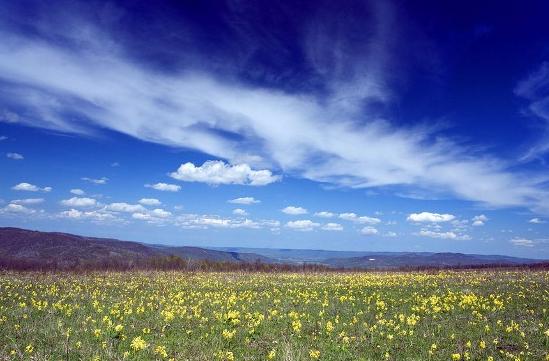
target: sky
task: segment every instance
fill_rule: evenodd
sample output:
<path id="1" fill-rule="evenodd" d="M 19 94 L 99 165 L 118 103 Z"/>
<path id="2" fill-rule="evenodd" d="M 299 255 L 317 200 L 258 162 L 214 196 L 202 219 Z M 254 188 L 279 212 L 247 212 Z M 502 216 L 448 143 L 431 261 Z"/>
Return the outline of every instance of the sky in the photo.
<path id="1" fill-rule="evenodd" d="M 0 225 L 172 245 L 221 246 L 344 250 L 457 252 L 549 258 L 549 28 L 546 21 L 549 5 L 546 1 L 344 1 L 93 1 L 0 1 Z"/>

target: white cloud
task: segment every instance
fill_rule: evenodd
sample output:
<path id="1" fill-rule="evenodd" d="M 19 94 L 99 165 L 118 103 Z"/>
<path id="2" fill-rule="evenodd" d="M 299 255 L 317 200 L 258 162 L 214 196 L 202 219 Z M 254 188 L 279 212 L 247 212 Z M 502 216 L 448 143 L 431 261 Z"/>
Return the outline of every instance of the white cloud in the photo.
<path id="1" fill-rule="evenodd" d="M 518 83 L 515 89 L 515 94 L 529 101 L 527 113 L 543 123 L 542 130 L 538 132 L 541 136 L 539 141 L 535 142 L 523 156 L 521 160 L 526 161 L 530 161 L 546 154 L 549 150 L 549 62 L 545 61 L 541 65 L 536 71 L 532 72 L 529 76 Z"/>
<path id="2" fill-rule="evenodd" d="M 375 217 L 361 216 L 356 215 L 358 214 L 352 213 L 341 213 L 340 215 L 339 213 L 339 218 L 345 220 L 354 222 L 362 224 L 369 224 L 373 225 L 381 223 L 381 219 Z"/>
<path id="3" fill-rule="evenodd" d="M 282 210 L 283 213 L 291 215 L 299 215 L 306 214 L 308 213 L 307 209 L 300 207 L 292 206 L 288 206 L 283 209 Z"/>
<path id="4" fill-rule="evenodd" d="M 473 217 L 472 220 L 473 221 L 472 225 L 475 226 L 483 226 L 488 220 L 488 219 L 485 215 L 481 214 L 481 215 Z"/>
<path id="5" fill-rule="evenodd" d="M 172 216 L 171 212 L 161 209 L 157 208 L 150 211 L 145 210 L 141 212 L 136 212 L 132 214 L 132 218 L 149 222 L 150 223 L 165 223 L 166 219 Z"/>
<path id="6" fill-rule="evenodd" d="M 35 192 L 39 191 L 39 187 L 36 186 L 28 183 L 22 182 L 24 183 L 20 183 L 12 187 L 12 190 L 23 191 L 28 191 Z"/>
<path id="7" fill-rule="evenodd" d="M 176 217 L 175 225 L 188 229 L 198 228 L 202 229 L 213 228 L 246 228 L 250 229 L 269 228 L 277 228 L 281 225 L 279 221 L 271 220 L 261 220 L 253 221 L 255 220 L 237 218 L 239 219 L 224 218 L 212 215 L 203 215 L 187 214 Z"/>
<path id="8" fill-rule="evenodd" d="M 21 120 L 20 119 L 19 115 L 13 112 L 6 110 L 2 110 L 0 113 L 0 122 L 11 123 L 17 123 Z"/>
<path id="9" fill-rule="evenodd" d="M 379 233 L 377 229 L 371 226 L 365 226 L 365 227 L 361 229 L 360 233 L 364 235 L 375 235 Z"/>
<path id="10" fill-rule="evenodd" d="M 42 198 L 30 198 L 26 199 L 19 199 L 13 200 L 9 203 L 24 205 L 34 205 L 39 204 L 44 202 L 44 199 Z"/>
<path id="11" fill-rule="evenodd" d="M 18 153 L 11 152 L 6 154 L 6 157 L 15 160 L 23 160 L 24 158 L 24 156 Z"/>
<path id="12" fill-rule="evenodd" d="M 169 184 L 160 182 L 161 183 L 151 184 L 146 184 L 145 187 L 150 188 L 161 191 L 176 192 L 178 192 L 181 188 L 181 186 L 173 184 Z"/>
<path id="13" fill-rule="evenodd" d="M 537 218 L 533 218 L 528 221 L 529 223 L 536 224 L 542 224 L 547 222 L 541 219 L 536 217 Z"/>
<path id="14" fill-rule="evenodd" d="M 56 34 L 61 40 L 50 44 L 43 39 L 53 38 L 46 32 L 55 32 L 54 27 L 42 27 L 45 36 L 28 36 L 2 30 L 0 47 L 0 77 L 15 85 L 4 92 L 3 101 L 14 108 L 24 108 L 29 115 L 23 118 L 4 110 L 3 120 L 70 133 L 89 134 L 98 129 L 109 129 L 146 141 L 195 150 L 239 164 L 246 158 L 251 165 L 260 164 L 308 179 L 356 188 L 399 186 L 421 190 L 438 189 L 461 199 L 470 200 L 495 207 L 518 206 L 549 214 L 549 195 L 543 170 L 535 172 L 519 171 L 509 162 L 458 143 L 437 132 L 437 127 L 400 127 L 374 113 L 362 112 L 369 105 L 389 102 L 392 94 L 386 75 L 395 63 L 391 49 L 398 49 L 391 24 L 394 16 L 387 6 L 378 6 L 376 21 L 364 21 L 365 38 L 360 49 L 347 49 L 345 39 L 339 39 L 341 32 L 326 30 L 327 25 L 319 26 L 319 31 L 310 32 L 311 41 L 302 41 L 306 64 L 318 71 L 319 79 L 326 91 L 321 95 L 305 92 L 296 93 L 239 82 L 236 74 L 219 77 L 205 69 L 199 72 L 186 65 L 183 71 L 170 73 L 154 71 L 129 57 L 120 45 L 89 23 L 79 25 L 86 30 L 84 37 L 68 32 Z M 74 46 L 59 46 L 63 39 Z M 356 152 L 367 144 L 368 152 Z M 79 114 L 79 117 L 65 117 L 69 113 Z M 192 53 L 198 60 L 201 54 Z M 198 51 L 189 47 L 188 52 Z"/>
<path id="15" fill-rule="evenodd" d="M 158 208 L 156 208 L 149 212 L 152 216 L 160 218 L 166 218 L 171 216 L 172 214 L 171 212 Z"/>
<path id="16" fill-rule="evenodd" d="M 383 237 L 387 237 L 392 238 L 399 236 L 398 235 L 396 232 L 390 231 L 383 234 Z"/>
<path id="17" fill-rule="evenodd" d="M 183 164 L 174 172 L 170 173 L 171 177 L 178 180 L 190 182 L 200 182 L 214 185 L 223 184 L 233 184 L 257 186 L 263 186 L 277 181 L 280 177 L 274 176 L 270 170 L 252 170 L 250 166 L 246 163 L 231 165 L 219 160 L 214 161 L 205 161 L 202 166 L 196 166 L 190 162 Z"/>
<path id="18" fill-rule="evenodd" d="M 10 203 L 2 209 L 5 212 L 9 213 L 28 214 L 34 213 L 35 211 L 24 206 L 19 204 Z"/>
<path id="19" fill-rule="evenodd" d="M 324 224 L 321 228 L 322 230 L 331 231 L 341 231 L 343 230 L 343 226 L 341 224 L 335 223 L 330 223 L 332 222 Z"/>
<path id="20" fill-rule="evenodd" d="M 522 238 L 518 238 L 520 239 L 513 239 L 508 242 L 512 243 L 514 246 L 527 247 L 534 247 L 535 243 L 533 240 Z"/>
<path id="21" fill-rule="evenodd" d="M 82 195 L 86 194 L 85 193 L 82 189 L 72 189 L 71 188 L 70 193 L 81 196 Z"/>
<path id="22" fill-rule="evenodd" d="M 248 211 L 247 213 L 244 209 L 238 208 L 232 211 L 233 214 L 241 216 L 246 216 L 248 215 Z"/>
<path id="23" fill-rule="evenodd" d="M 286 227 L 290 228 L 294 230 L 303 231 L 311 231 L 315 228 L 319 227 L 321 225 L 318 223 L 314 222 L 310 220 L 298 220 L 294 221 L 291 221 L 286 223 Z"/>
<path id="24" fill-rule="evenodd" d="M 8 137 L 6 136 L 0 136 L 0 141 L 3 141 L 8 139 Z"/>
<path id="25" fill-rule="evenodd" d="M 83 212 L 75 209 L 71 209 L 66 211 L 61 212 L 61 215 L 68 218 L 79 218 L 82 216 Z"/>
<path id="26" fill-rule="evenodd" d="M 259 203 L 262 201 L 258 200 L 257 200 L 253 197 L 241 197 L 239 198 L 233 199 L 228 201 L 228 203 L 238 204 L 247 205 Z"/>
<path id="27" fill-rule="evenodd" d="M 150 206 L 156 206 L 161 204 L 161 203 L 158 199 L 150 198 L 142 198 L 137 202 L 143 205 Z"/>
<path id="28" fill-rule="evenodd" d="M 120 165 L 118 162 L 114 162 L 109 165 L 112 167 L 119 167 Z"/>
<path id="29" fill-rule="evenodd" d="M 36 192 L 41 191 L 45 192 L 49 192 L 53 189 L 50 187 L 45 187 L 41 188 L 35 185 L 29 183 L 23 182 L 16 185 L 11 188 L 12 190 L 21 191 L 27 191 Z"/>
<path id="30" fill-rule="evenodd" d="M 335 214 L 331 212 L 327 211 L 322 211 L 320 212 L 316 212 L 314 215 L 318 217 L 326 218 L 330 218 L 335 216 Z"/>
<path id="31" fill-rule="evenodd" d="M 95 178 L 84 177 L 80 179 L 94 184 L 98 184 L 103 185 L 107 183 L 108 179 L 107 177 L 102 177 L 97 179 Z"/>
<path id="32" fill-rule="evenodd" d="M 455 219 L 455 216 L 450 214 L 443 214 L 427 212 L 422 212 L 420 213 L 413 213 L 408 216 L 406 220 L 413 222 L 430 222 L 434 223 L 451 221 Z"/>
<path id="33" fill-rule="evenodd" d="M 115 212 L 136 213 L 143 213 L 147 212 L 146 208 L 145 208 L 140 204 L 130 204 L 123 202 L 119 202 L 115 203 L 112 203 L 106 206 L 106 210 L 112 211 Z"/>
<path id="34" fill-rule="evenodd" d="M 94 206 L 98 203 L 97 202 L 96 200 L 92 198 L 82 197 L 72 197 L 72 198 L 64 200 L 61 201 L 61 204 L 68 207 L 80 208 L 81 207 L 89 207 Z"/>
<path id="35" fill-rule="evenodd" d="M 439 232 L 427 230 L 421 230 L 417 235 L 432 238 L 446 239 L 461 240 L 471 240 L 470 236 L 461 234 L 458 234 L 452 231 L 444 232 Z"/>
<path id="36" fill-rule="evenodd" d="M 59 213 L 59 217 L 65 218 L 81 220 L 90 220 L 98 222 L 111 221 L 121 221 L 117 217 L 112 214 L 111 213 L 99 210 L 89 211 L 82 211 L 75 209 L 71 209 Z"/>

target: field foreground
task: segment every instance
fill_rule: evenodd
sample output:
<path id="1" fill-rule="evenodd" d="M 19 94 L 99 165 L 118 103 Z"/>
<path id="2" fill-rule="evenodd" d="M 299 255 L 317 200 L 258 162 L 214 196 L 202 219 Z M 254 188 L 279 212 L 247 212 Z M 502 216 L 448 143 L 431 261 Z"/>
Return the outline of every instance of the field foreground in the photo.
<path id="1" fill-rule="evenodd" d="M 338 273 L 316 274 L 203 273 L 153 272 L 74 274 L 0 273 L 0 360 L 7 360 L 349 360 L 549 360 L 549 272 L 505 271 L 446 272 L 436 273 Z"/>

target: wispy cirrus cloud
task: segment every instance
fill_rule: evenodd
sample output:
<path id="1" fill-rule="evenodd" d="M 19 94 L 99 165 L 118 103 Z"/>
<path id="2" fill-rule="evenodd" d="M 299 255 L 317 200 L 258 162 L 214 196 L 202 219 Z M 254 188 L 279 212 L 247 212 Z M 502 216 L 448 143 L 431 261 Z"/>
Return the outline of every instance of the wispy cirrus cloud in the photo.
<path id="1" fill-rule="evenodd" d="M 549 152 L 549 62 L 543 62 L 540 66 L 527 77 L 518 83 L 515 89 L 516 95 L 529 101 L 527 114 L 533 115 L 536 119 L 541 120 L 541 139 L 534 145 L 529 148 L 527 152 L 523 155 L 522 160 L 527 161 L 543 155 Z"/>
<path id="2" fill-rule="evenodd" d="M 470 200 L 494 207 L 518 206 L 530 208 L 536 212 L 549 214 L 549 193 L 545 184 L 547 178 L 541 174 L 515 171 L 509 162 L 461 145 L 437 133 L 436 129 L 423 126 L 407 127 L 397 126 L 388 119 L 368 111 L 369 105 L 391 102 L 391 91 L 387 77 L 387 65 L 393 62 L 391 51 L 393 14 L 389 5 L 374 8 L 375 22 L 364 44 L 373 44 L 362 49 L 365 61 L 359 65 L 345 56 L 347 49 L 344 37 L 330 43 L 330 29 L 319 27 L 310 31 L 306 52 L 308 60 L 321 77 L 326 91 L 321 94 L 305 91 L 291 92 L 281 89 L 263 87 L 240 81 L 236 75 L 229 80 L 206 71 L 187 68 L 167 74 L 141 65 L 130 57 L 123 47 L 104 34 L 79 41 L 78 34 L 66 35 L 70 48 L 46 41 L 47 37 L 31 37 L 3 28 L 0 49 L 0 77 L 3 81 L 3 104 L 9 109 L 25 108 L 29 114 L 40 116 L 17 117 L 18 123 L 72 133 L 92 134 L 100 129 L 109 129 L 146 141 L 196 150 L 228 161 L 231 165 L 259 166 L 295 176 L 345 187 L 359 188 L 399 186 L 423 190 L 438 189 L 461 199 Z M 273 175 L 266 172 L 259 181 L 248 178 L 238 180 L 239 184 L 269 184 Z M 183 180 L 194 179 L 185 167 L 182 172 L 176 171 L 172 175 Z M 369 151 L 357 152 L 366 143 Z M 65 117 L 68 112 L 77 116 Z"/>
<path id="3" fill-rule="evenodd" d="M 249 205 L 259 203 L 262 201 L 256 199 L 253 197 L 238 197 L 240 198 L 233 199 L 228 201 L 228 203 L 238 204 L 245 205 Z"/>

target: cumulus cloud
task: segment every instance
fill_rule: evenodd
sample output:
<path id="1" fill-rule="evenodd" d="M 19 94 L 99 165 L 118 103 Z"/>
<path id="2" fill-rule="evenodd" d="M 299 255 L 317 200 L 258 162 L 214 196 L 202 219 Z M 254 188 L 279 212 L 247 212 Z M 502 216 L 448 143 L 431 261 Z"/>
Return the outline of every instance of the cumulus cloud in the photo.
<path id="1" fill-rule="evenodd" d="M 53 189 L 50 187 L 45 187 L 41 188 L 35 185 L 29 183 L 23 182 L 16 185 L 11 188 L 12 190 L 21 191 L 25 191 L 36 192 L 41 191 L 45 192 L 49 192 Z"/>
<path id="2" fill-rule="evenodd" d="M 94 184 L 103 185 L 107 183 L 108 179 L 107 177 L 95 178 L 84 177 L 80 179 Z"/>
<path id="3" fill-rule="evenodd" d="M 238 218 L 239 219 L 225 218 L 213 215 L 207 215 L 185 214 L 177 217 L 174 224 L 183 228 L 190 229 L 201 228 L 199 229 L 216 228 L 242 228 L 255 229 L 266 228 L 275 229 L 280 226 L 280 222 L 275 220 L 254 220 Z"/>
<path id="4" fill-rule="evenodd" d="M 239 198 L 234 199 L 227 201 L 230 203 L 236 204 L 247 205 L 259 203 L 262 201 L 258 200 L 257 200 L 253 197 L 241 197 Z"/>
<path id="5" fill-rule="evenodd" d="M 518 239 L 513 239 L 509 241 L 509 242 L 515 246 L 524 247 L 534 247 L 535 243 L 535 241 L 529 239 L 523 238 L 516 238 Z"/>
<path id="6" fill-rule="evenodd" d="M 31 209 L 28 208 L 20 204 L 17 204 L 11 203 L 2 208 L 2 211 L 7 213 L 22 214 L 31 214 L 35 212 L 35 210 Z"/>
<path id="7" fill-rule="evenodd" d="M 398 235 L 396 232 L 390 231 L 383 234 L 383 237 L 387 237 L 392 238 L 399 236 Z"/>
<path id="8" fill-rule="evenodd" d="M 341 231 L 343 230 L 343 226 L 341 224 L 335 223 L 330 222 L 325 224 L 321 227 L 322 230 L 331 231 Z"/>
<path id="9" fill-rule="evenodd" d="M 362 228 L 360 232 L 361 234 L 369 236 L 372 235 L 376 235 L 380 232 L 374 227 L 370 226 L 366 226 Z"/>
<path id="10" fill-rule="evenodd" d="M 149 223 L 165 223 L 166 219 L 172 216 L 171 212 L 158 208 L 150 211 L 149 210 L 145 210 L 138 212 L 133 213 L 132 216 L 133 219 L 141 220 L 145 221 Z"/>
<path id="11" fill-rule="evenodd" d="M 363 43 L 373 45 L 366 65 L 341 64 L 337 69 L 351 69 L 350 76 L 343 79 L 326 79 L 327 99 L 313 94 L 295 94 L 217 78 L 213 73 L 188 71 L 174 74 L 162 74 L 129 59 L 113 40 L 100 36 L 77 40 L 73 35 L 64 34 L 74 46 L 65 47 L 21 34 L 3 32 L 0 47 L 0 76 L 15 85 L 3 94 L 4 102 L 13 107 L 25 108 L 29 114 L 42 115 L 20 118 L 15 114 L 3 115 L 2 120 L 10 119 L 28 125 L 72 133 L 89 134 L 99 128 L 110 129 L 142 140 L 195 150 L 239 164 L 241 159 L 253 159 L 304 178 L 355 188 L 387 186 L 404 186 L 421 189 L 440 189 L 460 198 L 494 206 L 524 206 L 539 212 L 549 213 L 549 196 L 543 176 L 512 170 L 512 164 L 456 143 L 425 127 L 400 128 L 376 116 L 369 117 L 358 111 L 371 102 L 386 102 L 390 97 L 382 71 L 390 61 L 386 52 L 395 36 L 389 36 L 387 22 L 375 22 L 382 25 L 370 33 L 381 38 Z M 314 69 L 324 59 L 340 59 L 345 52 L 328 40 L 323 51 L 306 51 Z M 242 182 L 260 184 L 270 182 L 273 176 L 267 173 L 257 178 L 246 178 Z M 368 143 L 369 152 L 355 152 Z M 79 114 L 79 117 L 65 117 L 67 113 Z M 324 72 L 334 67 L 320 66 Z M 85 124 L 75 119 L 88 119 Z"/>
<path id="12" fill-rule="evenodd" d="M 458 234 L 452 231 L 445 232 L 441 232 L 428 230 L 422 230 L 416 235 L 432 238 L 446 239 L 461 240 L 471 240 L 470 236 L 462 234 Z"/>
<path id="13" fill-rule="evenodd" d="M 169 184 L 160 182 L 159 183 L 153 184 L 145 184 L 145 187 L 150 188 L 161 191 L 174 192 L 178 192 L 181 188 L 181 186 L 173 184 Z"/>
<path id="14" fill-rule="evenodd" d="M 451 214 L 443 214 L 427 212 L 423 212 L 419 213 L 413 213 L 408 216 L 407 220 L 411 222 L 429 222 L 433 223 L 444 222 L 448 222 L 454 220 L 455 216 Z"/>
<path id="15" fill-rule="evenodd" d="M 72 197 L 72 198 L 60 201 L 63 206 L 78 208 L 83 207 L 89 207 L 94 206 L 98 203 L 97 202 L 96 200 L 92 198 L 82 197 Z"/>
<path id="16" fill-rule="evenodd" d="M 339 218 L 345 220 L 363 224 L 369 224 L 373 225 L 377 224 L 381 222 L 381 219 L 375 217 L 361 216 L 356 215 L 358 214 L 352 213 L 341 213 L 340 215 L 339 213 Z"/>
<path id="17" fill-rule="evenodd" d="M 331 218 L 335 216 L 335 213 L 334 213 L 327 211 L 323 211 L 319 212 L 316 212 L 314 215 L 318 217 L 327 218 Z"/>
<path id="18" fill-rule="evenodd" d="M 86 194 L 85 193 L 82 189 L 72 189 L 71 188 L 70 193 L 81 196 L 82 195 Z"/>
<path id="19" fill-rule="evenodd" d="M 282 210 L 283 213 L 291 215 L 299 215 L 306 214 L 308 213 L 307 209 L 300 207 L 292 206 L 288 206 L 283 209 Z"/>
<path id="20" fill-rule="evenodd" d="M 241 216 L 246 216 L 248 215 L 248 211 L 247 213 L 244 209 L 238 208 L 232 211 L 233 214 Z"/>
<path id="21" fill-rule="evenodd" d="M 147 212 L 146 208 L 145 208 L 140 204 L 130 204 L 123 202 L 115 202 L 117 203 L 112 203 L 106 206 L 106 210 L 112 211 L 114 212 L 135 213 L 143 213 Z"/>
<path id="22" fill-rule="evenodd" d="M 29 198 L 25 199 L 19 199 L 13 200 L 9 203 L 24 205 L 34 205 L 39 204 L 44 202 L 44 199 L 42 198 Z"/>
<path id="23" fill-rule="evenodd" d="M 286 227 L 287 227 L 294 230 L 303 231 L 311 231 L 316 228 L 320 226 L 320 224 L 312 221 L 310 220 L 297 220 L 295 221 L 291 221 L 286 223 Z"/>
<path id="24" fill-rule="evenodd" d="M 18 153 L 11 152 L 6 154 L 6 157 L 13 160 L 23 160 L 24 158 L 24 156 Z"/>
<path id="25" fill-rule="evenodd" d="M 476 216 L 472 218 L 473 223 L 471 224 L 474 226 L 483 226 L 488 220 L 488 219 L 485 215 L 481 214 L 481 215 Z"/>
<path id="26" fill-rule="evenodd" d="M 139 203 L 146 206 L 156 206 L 161 204 L 161 203 L 158 199 L 152 198 L 143 198 L 138 201 L 138 203 Z"/>
<path id="27" fill-rule="evenodd" d="M 176 172 L 169 173 L 171 177 L 178 180 L 190 182 L 200 182 L 214 185 L 225 184 L 233 184 L 257 186 L 263 186 L 277 181 L 279 177 L 272 174 L 271 170 L 253 170 L 247 163 L 231 165 L 219 160 L 218 160 L 216 161 L 206 161 L 200 166 L 195 166 L 191 161 L 181 165 Z"/>
<path id="28" fill-rule="evenodd" d="M 172 214 L 171 212 L 158 208 L 151 210 L 150 212 L 149 210 L 149 214 L 153 215 L 155 217 L 162 218 L 166 218 L 171 216 Z"/>
<path id="29" fill-rule="evenodd" d="M 536 217 L 537 218 L 533 218 L 528 221 L 529 223 L 534 224 L 542 224 L 547 222 L 541 219 Z"/>
<path id="30" fill-rule="evenodd" d="M 89 220 L 97 222 L 114 221 L 122 221 L 112 214 L 101 210 L 85 211 L 81 211 L 73 208 L 73 209 L 68 210 L 60 212 L 59 217 L 80 220 Z"/>

